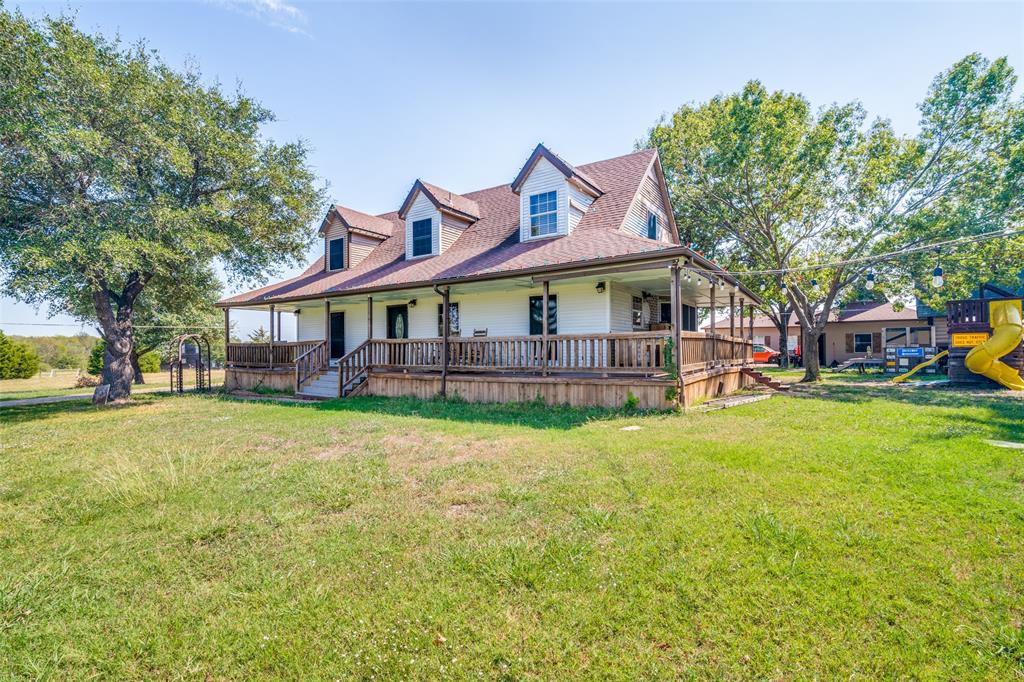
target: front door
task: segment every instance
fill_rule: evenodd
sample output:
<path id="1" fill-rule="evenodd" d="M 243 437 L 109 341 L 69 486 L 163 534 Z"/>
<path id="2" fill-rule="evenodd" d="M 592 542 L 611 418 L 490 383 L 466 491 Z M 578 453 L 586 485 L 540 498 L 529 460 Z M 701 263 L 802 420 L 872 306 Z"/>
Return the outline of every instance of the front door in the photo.
<path id="1" fill-rule="evenodd" d="M 405 339 L 409 338 L 408 305 L 387 306 L 387 339 Z M 396 366 L 405 366 L 406 349 L 404 344 L 394 344 L 389 347 L 388 359 L 390 364 Z"/>
<path id="2" fill-rule="evenodd" d="M 332 312 L 330 315 L 330 333 L 329 337 L 330 355 L 330 359 L 337 359 L 342 357 L 345 352 L 344 337 L 344 312 Z"/>

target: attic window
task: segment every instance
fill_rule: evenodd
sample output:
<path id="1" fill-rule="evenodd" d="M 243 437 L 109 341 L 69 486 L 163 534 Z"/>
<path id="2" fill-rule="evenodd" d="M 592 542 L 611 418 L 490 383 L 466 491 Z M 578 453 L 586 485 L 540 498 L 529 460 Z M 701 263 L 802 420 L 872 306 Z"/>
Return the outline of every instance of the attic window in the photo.
<path id="1" fill-rule="evenodd" d="M 342 270 L 345 266 L 344 249 L 345 243 L 344 237 L 328 240 L 328 270 Z"/>
<path id="2" fill-rule="evenodd" d="M 412 227 L 412 256 L 415 257 L 432 254 L 432 218 L 427 218 L 420 220 L 414 221 Z"/>
<path id="3" fill-rule="evenodd" d="M 656 240 L 658 239 L 658 215 L 649 209 L 647 219 L 647 236 L 649 239 Z"/>
<path id="4" fill-rule="evenodd" d="M 549 235 L 557 233 L 558 226 L 557 213 L 557 191 L 551 191 L 529 196 L 530 208 L 530 233 L 533 237 Z"/>

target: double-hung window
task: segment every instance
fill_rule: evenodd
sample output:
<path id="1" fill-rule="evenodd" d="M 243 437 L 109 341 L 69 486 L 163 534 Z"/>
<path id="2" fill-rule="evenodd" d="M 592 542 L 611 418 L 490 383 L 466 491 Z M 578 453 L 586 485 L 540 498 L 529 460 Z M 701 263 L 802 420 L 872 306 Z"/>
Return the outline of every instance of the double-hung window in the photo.
<path id="1" fill-rule="evenodd" d="M 634 328 L 638 328 L 642 326 L 643 308 L 643 298 L 635 296 L 632 299 L 632 325 Z"/>
<path id="2" fill-rule="evenodd" d="M 556 234 L 558 229 L 557 208 L 557 190 L 529 196 L 530 224 L 530 236 L 535 237 Z"/>
<path id="3" fill-rule="evenodd" d="M 412 256 L 415 257 L 432 254 L 432 218 L 427 218 L 420 220 L 414 221 L 412 227 Z"/>
<path id="4" fill-rule="evenodd" d="M 854 335 L 854 353 L 867 353 L 872 352 L 872 335 L 869 333 L 859 333 Z"/>
<path id="5" fill-rule="evenodd" d="M 345 256 L 344 254 L 345 240 L 344 237 L 328 240 L 328 270 L 342 270 L 345 266 Z"/>
<path id="6" fill-rule="evenodd" d="M 658 239 L 658 215 L 652 211 L 648 209 L 647 222 L 647 236 L 649 239 L 656 240 Z"/>
<path id="7" fill-rule="evenodd" d="M 459 304 L 456 302 L 449 302 L 449 330 L 451 336 L 460 336 L 460 331 Z M 438 318 L 438 337 L 444 336 L 443 325 L 443 303 L 437 304 Z"/>

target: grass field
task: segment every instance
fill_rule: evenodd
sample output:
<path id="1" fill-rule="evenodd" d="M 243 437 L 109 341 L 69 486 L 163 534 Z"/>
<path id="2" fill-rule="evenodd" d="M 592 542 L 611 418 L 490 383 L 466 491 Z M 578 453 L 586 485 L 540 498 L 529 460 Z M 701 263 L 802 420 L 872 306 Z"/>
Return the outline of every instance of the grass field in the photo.
<path id="1" fill-rule="evenodd" d="M 313 405 L 239 401 L 216 397 L 141 396 L 125 407 L 96 408 L 80 403 L 1 410 L 0 427 L 0 677 L 67 679 L 743 679 L 1024 679 L 1024 450 L 994 447 L 986 439 L 1024 442 L 1024 401 L 1004 393 L 973 396 L 935 388 L 904 389 L 835 380 L 799 396 L 785 396 L 708 414 L 638 416 L 526 406 L 489 406 L 365 398 Z"/>
<path id="2" fill-rule="evenodd" d="M 91 394 L 93 388 L 75 388 L 76 374 L 72 372 L 60 372 L 52 377 L 46 373 L 27 379 L 12 379 L 0 380 L 0 400 L 7 400 L 77 394 Z M 144 374 L 145 384 L 135 388 L 169 388 L 169 376 L 167 372 Z M 223 383 L 224 374 L 223 370 L 212 370 L 212 383 L 217 386 Z M 188 372 L 185 376 L 186 387 L 194 384 L 194 372 Z"/>

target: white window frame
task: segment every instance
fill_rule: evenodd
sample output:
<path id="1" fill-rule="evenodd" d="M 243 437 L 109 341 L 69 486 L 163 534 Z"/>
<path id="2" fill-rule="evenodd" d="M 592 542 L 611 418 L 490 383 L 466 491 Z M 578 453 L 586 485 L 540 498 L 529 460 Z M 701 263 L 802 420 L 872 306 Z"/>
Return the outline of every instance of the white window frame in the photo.
<path id="1" fill-rule="evenodd" d="M 410 250 L 409 259 L 415 259 L 422 258 L 434 255 L 434 240 L 435 221 L 433 217 L 427 217 L 409 221 L 410 238 L 409 245 Z M 416 240 L 415 227 L 417 223 L 422 223 L 425 222 L 430 222 L 430 248 L 427 252 L 418 254 L 415 251 Z"/>
<path id="2" fill-rule="evenodd" d="M 542 192 L 538 192 L 529 196 L 527 200 L 529 235 L 531 239 L 555 236 L 559 234 L 559 221 L 558 208 L 559 194 L 558 190 L 550 190 Z M 554 194 L 554 208 L 550 210 L 534 213 L 534 198 Z M 547 217 L 548 216 L 554 216 L 554 221 L 551 231 L 543 232 L 539 232 L 534 223 L 535 218 Z M 538 205 L 540 201 L 538 198 Z"/>
<path id="3" fill-rule="evenodd" d="M 660 230 L 659 215 L 650 207 L 648 207 L 647 224 L 647 230 L 646 235 L 649 239 L 658 240 L 660 236 Z M 651 236 L 651 224 L 653 218 L 654 224 L 654 237 Z"/>

